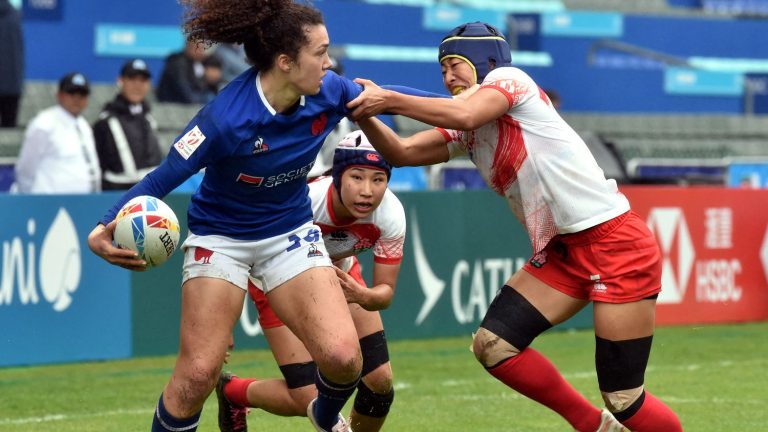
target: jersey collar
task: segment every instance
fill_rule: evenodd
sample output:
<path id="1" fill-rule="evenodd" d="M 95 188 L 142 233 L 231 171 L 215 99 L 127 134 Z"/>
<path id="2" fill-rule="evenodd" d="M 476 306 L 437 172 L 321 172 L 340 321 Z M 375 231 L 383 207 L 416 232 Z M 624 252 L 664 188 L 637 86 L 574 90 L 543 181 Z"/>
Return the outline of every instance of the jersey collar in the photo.
<path id="1" fill-rule="evenodd" d="M 262 102 L 267 109 L 273 116 L 277 115 L 276 110 L 271 106 L 263 92 L 260 79 L 261 75 L 260 70 L 255 78 L 257 91 Z M 300 98 L 299 105 L 304 106 L 305 104 L 305 97 L 303 94 Z"/>

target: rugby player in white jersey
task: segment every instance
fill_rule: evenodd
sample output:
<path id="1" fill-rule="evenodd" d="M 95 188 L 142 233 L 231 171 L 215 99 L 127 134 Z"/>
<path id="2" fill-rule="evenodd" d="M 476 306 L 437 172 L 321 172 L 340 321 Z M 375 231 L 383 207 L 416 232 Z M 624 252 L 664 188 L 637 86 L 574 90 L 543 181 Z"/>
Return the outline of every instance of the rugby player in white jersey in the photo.
<path id="1" fill-rule="evenodd" d="M 683 431 L 679 420 L 673 411 L 644 388 L 644 375 L 652 344 L 656 299 L 661 288 L 661 266 L 658 245 L 643 221 L 631 210 L 628 201 L 618 190 L 615 181 L 606 179 L 584 142 L 558 114 L 547 96 L 525 72 L 512 66 L 510 48 L 500 32 L 488 24 L 477 22 L 456 27 L 443 40 L 438 51 L 445 87 L 456 97 L 452 99 L 427 99 L 385 91 L 369 80 L 356 80 L 366 90 L 347 106 L 374 146 L 394 166 L 435 164 L 460 155 L 468 155 L 490 188 L 505 198 L 529 235 L 534 255 L 524 267 L 513 275 L 500 290 L 479 327 L 472 349 L 485 370 L 509 387 L 557 412 L 577 431 L 622 431 L 617 420 L 632 431 Z M 549 328 L 571 317 L 592 301 L 594 307 L 595 353 L 598 382 L 607 410 L 598 409 L 572 387 L 549 360 L 529 346 L 533 339 Z M 403 139 L 372 116 L 384 112 L 401 114 L 437 127 Z"/>
<path id="2" fill-rule="evenodd" d="M 392 372 L 382 320 L 378 311 L 389 306 L 393 297 L 402 257 L 406 226 L 403 205 L 387 187 L 392 167 L 370 144 L 360 130 L 347 134 L 336 147 L 330 177 L 322 177 L 308 184 L 315 225 L 320 226 L 325 246 L 336 267 L 336 272 L 347 299 L 359 338 L 363 357 L 362 377 L 358 385 L 349 425 L 354 432 L 375 432 L 381 429 L 394 398 Z M 242 378 L 223 373 L 216 390 L 219 395 L 219 425 L 222 432 L 241 432 L 245 423 L 246 407 L 254 407 L 282 416 L 306 416 L 308 404 L 318 395 L 315 385 L 316 366 L 305 346 L 274 314 L 264 294 L 253 281 L 249 283 L 249 293 L 257 307 L 263 331 L 283 375 L 283 379 Z M 369 250 L 373 251 L 373 285 L 368 288 L 362 277 L 356 255 Z"/>

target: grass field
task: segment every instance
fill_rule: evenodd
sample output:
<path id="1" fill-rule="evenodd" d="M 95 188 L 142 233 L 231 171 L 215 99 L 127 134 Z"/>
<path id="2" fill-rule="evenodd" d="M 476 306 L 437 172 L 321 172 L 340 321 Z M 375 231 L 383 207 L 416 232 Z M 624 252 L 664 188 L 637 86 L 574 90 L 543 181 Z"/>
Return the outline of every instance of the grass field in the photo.
<path id="1" fill-rule="evenodd" d="M 736 325 L 660 328 L 657 333 L 646 379 L 647 388 L 666 401 L 679 415 L 686 431 L 702 432 L 749 431 L 768 431 L 768 323 Z M 153 408 L 174 364 L 173 356 L 131 360 L 34 367 L 0 369 L 0 432 L 46 431 L 69 432 L 106 431 L 148 431 Z M 396 400 L 384 431 L 430 431 L 453 432 L 478 431 L 562 431 L 571 430 L 561 418 L 510 390 L 487 375 L 476 363 L 468 349 L 469 337 L 461 338 L 391 342 L 390 347 L 396 382 Z M 574 385 L 596 404 L 600 402 L 593 366 L 593 335 L 588 331 L 547 333 L 534 342 L 534 347 L 548 355 Z M 266 377 L 279 374 L 268 351 L 235 351 L 228 368 L 237 374 Z M 249 428 L 254 431 L 310 431 L 306 418 L 279 418 L 257 410 L 249 416 Z M 216 431 L 216 399 L 211 397 L 203 413 L 199 431 Z"/>

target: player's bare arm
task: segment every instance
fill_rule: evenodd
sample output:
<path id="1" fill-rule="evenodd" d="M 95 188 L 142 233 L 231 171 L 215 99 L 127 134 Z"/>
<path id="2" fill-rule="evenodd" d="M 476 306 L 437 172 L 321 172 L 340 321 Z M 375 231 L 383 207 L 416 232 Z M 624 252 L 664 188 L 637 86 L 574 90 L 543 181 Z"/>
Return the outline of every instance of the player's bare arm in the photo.
<path id="1" fill-rule="evenodd" d="M 112 240 L 116 223 L 117 222 L 113 221 L 106 226 L 99 224 L 92 230 L 88 237 L 88 244 L 90 249 L 96 254 L 111 264 L 117 265 L 130 270 L 139 271 L 146 271 L 146 262 L 138 258 L 136 252 L 132 250 L 118 248 L 114 246 Z"/>
<path id="2" fill-rule="evenodd" d="M 376 311 L 385 309 L 389 307 L 393 299 L 396 285 L 397 277 L 399 273 L 400 264 L 391 265 L 376 263 L 374 266 L 374 271 L 373 286 L 369 287 L 364 286 L 359 283 L 350 275 L 337 267 L 335 267 L 335 271 L 348 303 L 355 303 L 360 305 L 364 309 L 370 311 Z"/>
<path id="3" fill-rule="evenodd" d="M 461 98 L 427 98 L 402 94 L 394 91 L 382 89 L 371 81 L 357 78 L 355 82 L 364 85 L 365 89 L 358 97 L 347 104 L 348 108 L 352 110 L 351 118 L 357 121 L 361 119 L 386 112 L 403 115 L 426 123 L 434 126 L 458 130 L 473 130 L 498 118 L 509 110 L 510 106 L 507 97 L 498 90 L 481 88 L 465 99 Z"/>
<path id="4" fill-rule="evenodd" d="M 374 147 L 381 153 L 388 162 L 395 166 L 420 166 L 446 162 L 449 158 L 449 152 L 443 135 L 435 130 L 423 131 L 406 138 L 402 138 L 376 118 L 369 118 L 357 122 Z"/>

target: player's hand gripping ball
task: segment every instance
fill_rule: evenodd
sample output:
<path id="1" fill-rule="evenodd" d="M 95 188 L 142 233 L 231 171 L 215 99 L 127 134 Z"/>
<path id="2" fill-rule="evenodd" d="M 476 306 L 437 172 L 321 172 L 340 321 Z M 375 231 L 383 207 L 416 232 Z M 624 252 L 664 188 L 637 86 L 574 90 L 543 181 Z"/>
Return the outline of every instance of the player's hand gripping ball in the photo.
<path id="1" fill-rule="evenodd" d="M 148 266 L 158 266 L 167 261 L 178 247 L 180 235 L 180 230 L 178 220 L 172 209 L 160 199 L 150 196 L 138 196 L 127 202 L 121 209 L 116 218 L 116 225 L 114 235 L 114 241 L 120 247 L 137 251 L 142 259 L 146 261 Z"/>

